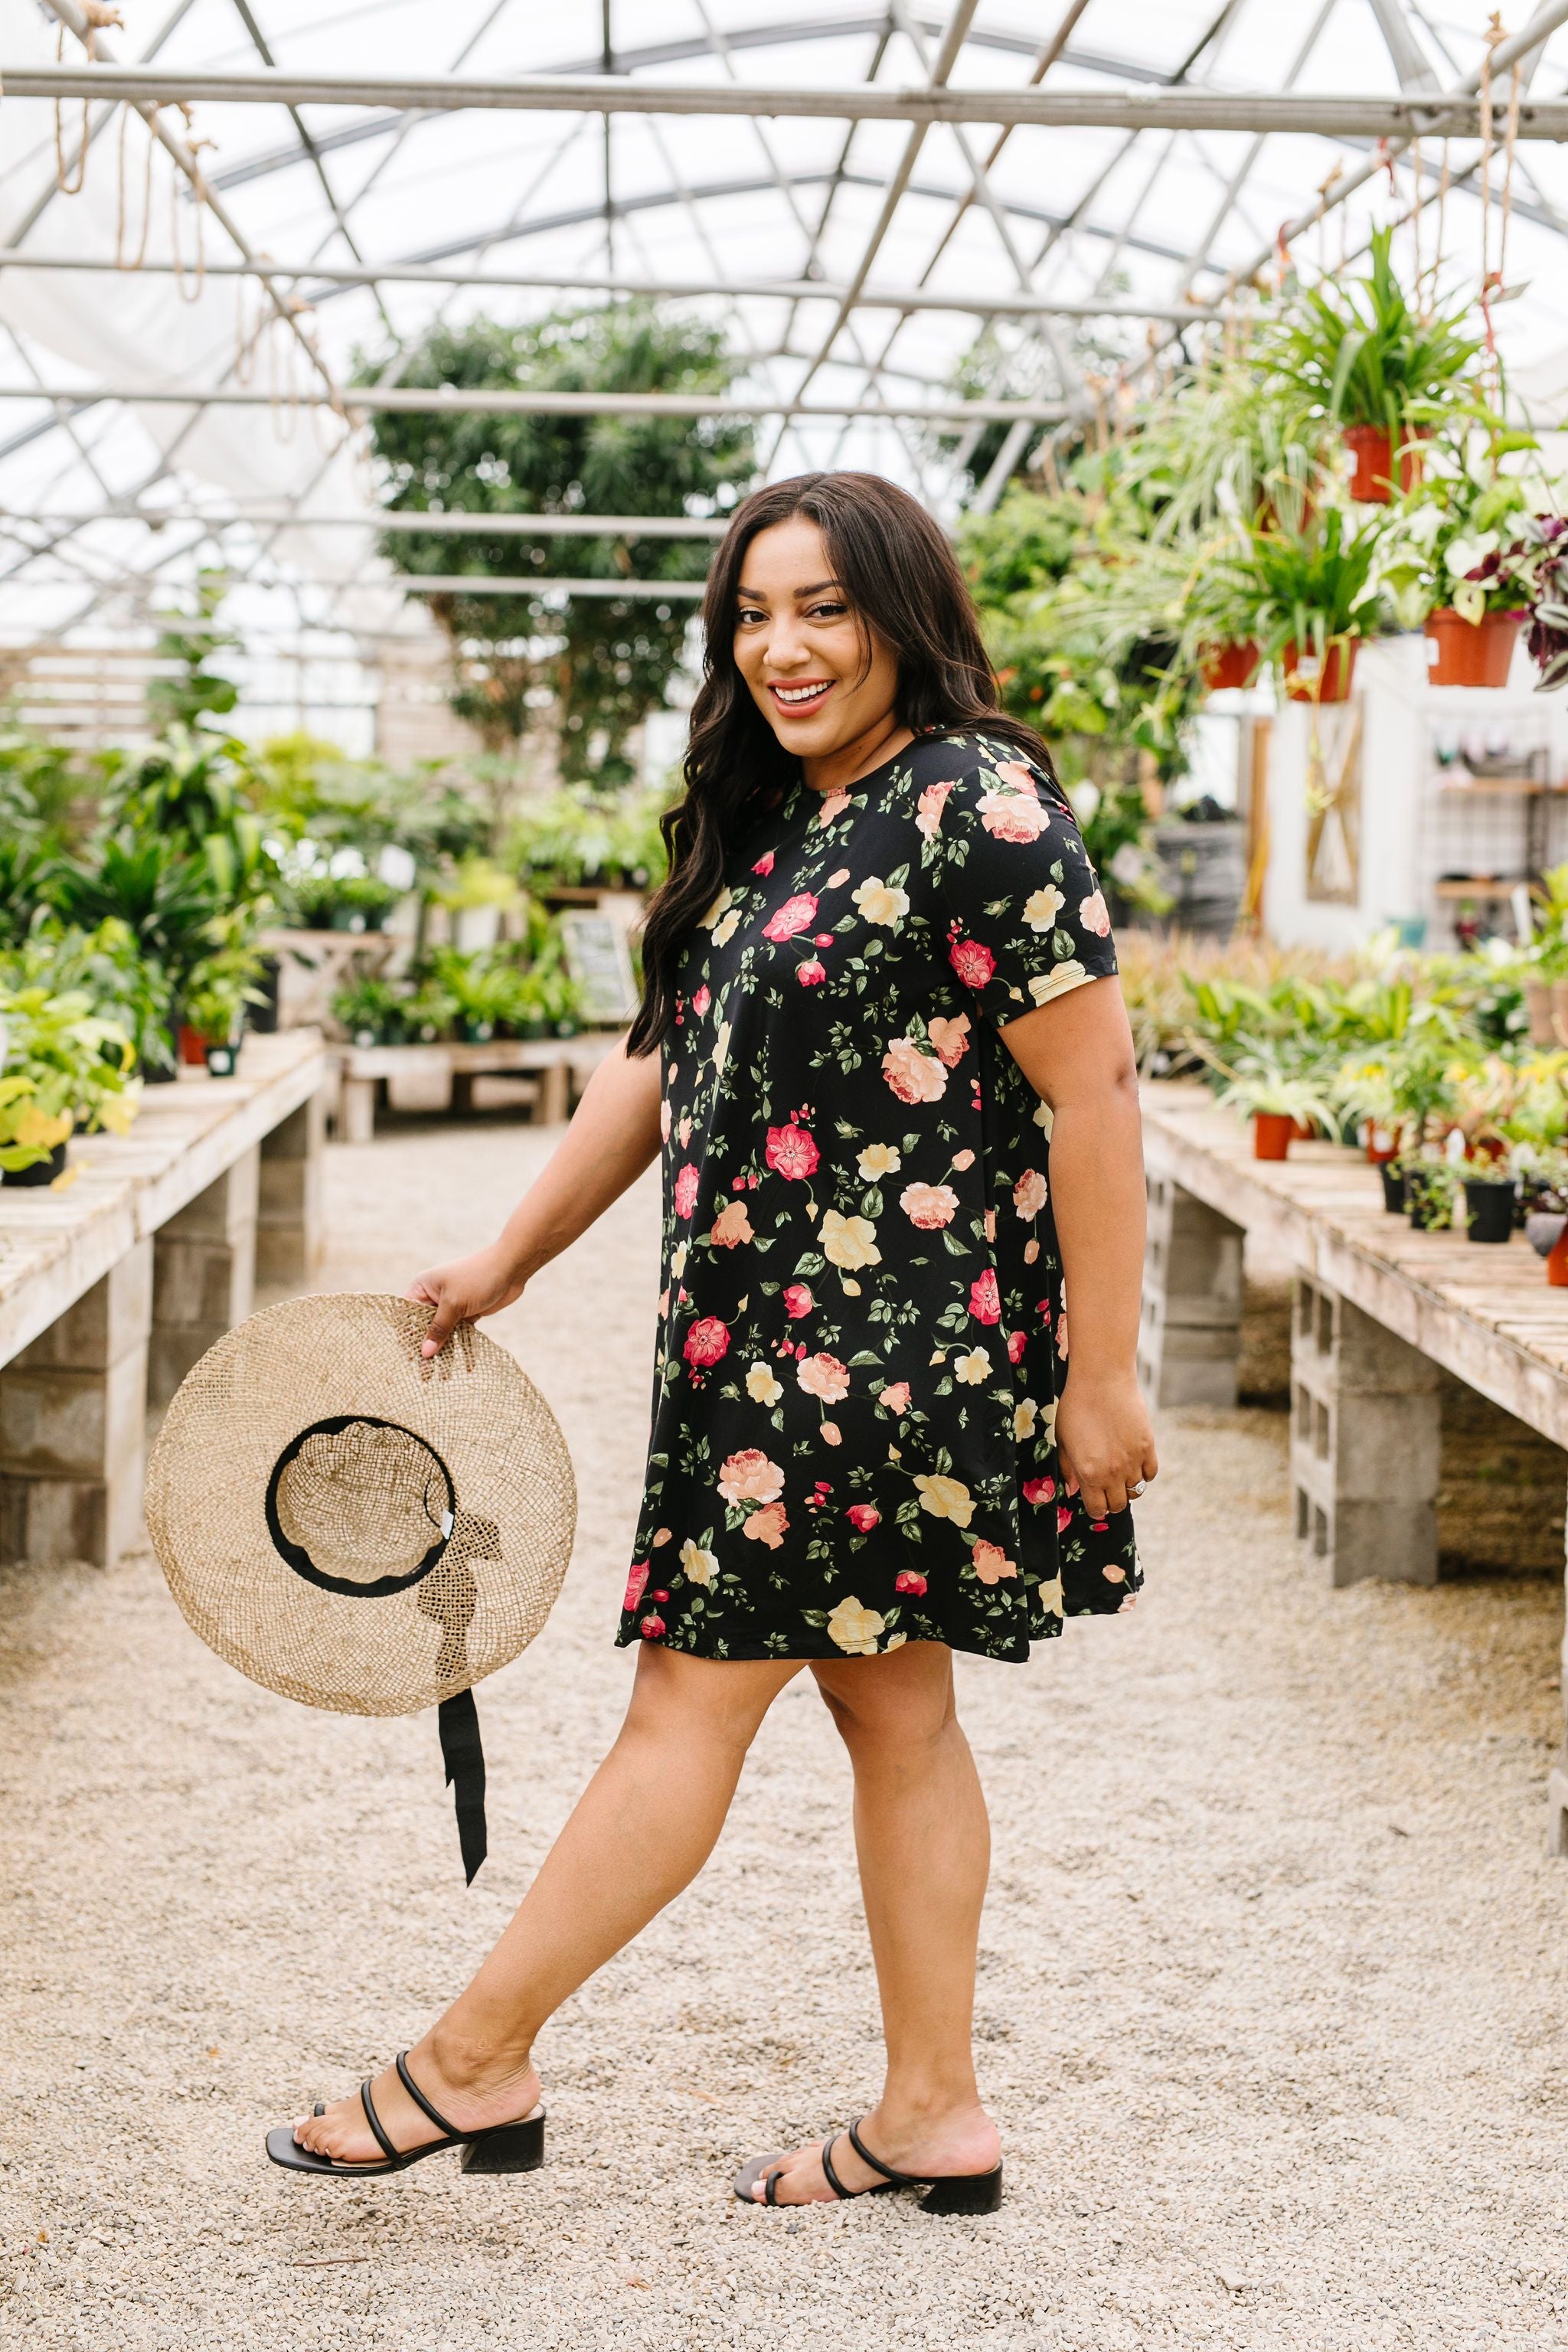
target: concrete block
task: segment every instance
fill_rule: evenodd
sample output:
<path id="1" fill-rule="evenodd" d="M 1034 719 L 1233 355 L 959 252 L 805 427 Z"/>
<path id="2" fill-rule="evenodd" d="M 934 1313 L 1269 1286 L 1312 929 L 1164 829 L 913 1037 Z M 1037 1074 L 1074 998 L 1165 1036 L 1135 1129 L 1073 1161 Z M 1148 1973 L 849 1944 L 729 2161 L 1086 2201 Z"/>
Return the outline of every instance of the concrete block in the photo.
<path id="1" fill-rule="evenodd" d="M 153 1251 L 149 1236 L 135 1244 L 110 1271 L 14 1360 L 7 1370 L 49 1368 L 103 1370 L 146 1339 L 151 1326 Z"/>
<path id="2" fill-rule="evenodd" d="M 143 1456 L 148 1350 L 142 1340 L 104 1371 L 10 1365 L 0 1375 L 0 1473 L 8 1476 L 103 1480 L 139 1476 Z"/>
<path id="3" fill-rule="evenodd" d="M 1437 1577 L 1436 1498 L 1441 1469 L 1440 1372 L 1431 1360 L 1322 1286 L 1300 1276 L 1297 1281 L 1292 1319 L 1291 1475 L 1298 1536 L 1328 1565 L 1331 1583 L 1340 1587 L 1370 1576 L 1432 1584 Z"/>
<path id="4" fill-rule="evenodd" d="M 51 1561 L 81 1560 L 107 1567 L 138 1541 L 141 1533 L 142 1478 L 110 1483 L 16 1478 L 0 1472 L 0 1558 Z"/>
<path id="5" fill-rule="evenodd" d="M 257 1228 L 253 1221 L 231 1243 L 172 1237 L 164 1231 L 157 1234 L 152 1320 L 154 1331 L 163 1327 L 216 1324 L 226 1329 L 249 1314 L 253 1298 Z"/>
<path id="6" fill-rule="evenodd" d="M 1235 1406 L 1244 1286 L 1242 1253 L 1245 1230 L 1165 1177 L 1149 1178 L 1149 1215 L 1139 1349 L 1139 1376 L 1151 1402 L 1160 1407 L 1195 1403 Z"/>
<path id="7" fill-rule="evenodd" d="M 258 1212 L 260 1146 L 255 1146 L 160 1228 L 158 1238 L 233 1241 L 247 1225 L 254 1225 Z"/>

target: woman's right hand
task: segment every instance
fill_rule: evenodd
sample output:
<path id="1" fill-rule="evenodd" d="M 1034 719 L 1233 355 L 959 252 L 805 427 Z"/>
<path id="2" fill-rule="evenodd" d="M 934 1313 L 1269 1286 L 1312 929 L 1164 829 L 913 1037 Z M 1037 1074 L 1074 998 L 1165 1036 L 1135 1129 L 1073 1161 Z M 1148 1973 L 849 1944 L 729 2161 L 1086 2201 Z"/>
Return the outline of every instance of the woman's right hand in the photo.
<path id="1" fill-rule="evenodd" d="M 430 1306 L 434 1311 L 420 1353 L 426 1360 L 437 1354 L 459 1322 L 476 1320 L 514 1303 L 525 1288 L 525 1279 L 511 1269 L 500 1252 L 493 1246 L 426 1271 L 416 1276 L 405 1295 L 409 1300 Z"/>

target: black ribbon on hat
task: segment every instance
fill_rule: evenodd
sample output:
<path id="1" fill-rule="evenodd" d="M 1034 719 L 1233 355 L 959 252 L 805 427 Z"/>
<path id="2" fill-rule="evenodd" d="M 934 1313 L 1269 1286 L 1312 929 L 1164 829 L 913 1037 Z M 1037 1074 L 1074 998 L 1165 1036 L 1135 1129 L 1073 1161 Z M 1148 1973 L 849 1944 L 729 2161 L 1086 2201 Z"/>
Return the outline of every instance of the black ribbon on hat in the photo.
<path id="1" fill-rule="evenodd" d="M 417 1607 L 442 1629 L 437 1664 L 437 1682 L 449 1684 L 468 1671 L 467 1635 L 478 1605 L 478 1586 L 468 1561 L 473 1558 L 501 1559 L 500 1530 L 495 1523 L 458 1508 L 450 1470 L 428 1441 L 402 1424 L 368 1415 L 350 1414 L 321 1419 L 299 1433 L 280 1453 L 271 1472 L 264 1507 L 274 1549 L 295 1572 L 323 1590 L 355 1598 L 382 1598 L 418 1586 Z M 426 1511 L 437 1537 L 413 1570 L 366 1580 L 346 1578 L 321 1570 L 304 1545 L 284 1530 L 279 1499 L 285 1473 L 312 1439 L 339 1436 L 356 1425 L 398 1431 L 428 1455 L 437 1483 L 426 1495 Z M 452 1787 L 466 1885 L 470 1885 L 487 1857 L 486 1769 L 472 1687 L 462 1687 L 437 1703 L 438 1730 L 447 1787 Z M 427 1581 L 433 1569 L 445 1560 L 447 1572 L 433 1585 Z"/>

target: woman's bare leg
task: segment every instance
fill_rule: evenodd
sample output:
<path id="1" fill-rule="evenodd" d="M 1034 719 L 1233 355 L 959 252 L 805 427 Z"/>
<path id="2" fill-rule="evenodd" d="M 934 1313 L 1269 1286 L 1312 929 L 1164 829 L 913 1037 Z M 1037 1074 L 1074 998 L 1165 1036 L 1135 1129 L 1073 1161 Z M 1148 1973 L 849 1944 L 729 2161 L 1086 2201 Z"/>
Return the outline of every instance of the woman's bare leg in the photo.
<path id="1" fill-rule="evenodd" d="M 882 2009 L 887 2065 L 881 2098 L 864 2118 L 861 2134 L 869 2147 L 893 2168 L 916 2174 L 986 2171 L 999 2159 L 1000 2141 L 980 2101 L 973 2064 L 972 2023 L 978 1929 L 989 1864 L 989 1827 L 979 1776 L 954 1709 L 951 1652 L 942 1644 L 914 1643 L 878 1658 L 815 1663 L 812 1671 L 851 1755 L 855 1776 L 855 1829 L 862 1889 Z M 782 2204 L 831 2198 L 816 2143 L 784 2159 L 776 2199 Z M 832 2162 L 847 2189 L 868 2188 L 879 2177 L 855 2155 L 847 2137 L 840 2137 Z"/>
<path id="2" fill-rule="evenodd" d="M 710 1661 L 646 1644 L 639 1654 L 633 1695 L 621 1731 L 568 1820 L 515 1916 L 467 1989 L 409 2054 L 410 2072 L 435 2105 L 459 2129 L 511 2120 L 529 2111 L 539 2093 L 531 2053 L 535 2035 L 552 2012 L 697 1876 L 718 1838 L 749 1746 L 773 1697 L 800 1668 L 795 1661 Z M 296 2125 L 296 2140 L 343 2161 L 374 2161 L 380 2156 L 355 2093 Z M 389 2067 L 372 2085 L 376 2109 L 395 2146 L 408 2149 L 437 2137 Z M 648 1834 L 648 1792 L 679 1790 L 679 1801 L 661 1806 L 658 1836 Z"/>

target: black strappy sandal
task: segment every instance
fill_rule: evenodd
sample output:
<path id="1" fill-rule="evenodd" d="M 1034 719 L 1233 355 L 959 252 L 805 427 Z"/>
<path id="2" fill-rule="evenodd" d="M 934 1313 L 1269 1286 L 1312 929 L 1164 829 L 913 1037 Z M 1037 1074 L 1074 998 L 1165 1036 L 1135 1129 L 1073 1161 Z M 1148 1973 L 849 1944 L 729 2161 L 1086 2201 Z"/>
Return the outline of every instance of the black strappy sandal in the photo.
<path id="1" fill-rule="evenodd" d="M 314 2175 L 350 2179 L 375 2178 L 400 2171 L 425 2158 L 457 2146 L 463 2149 L 459 2168 L 474 2175 L 518 2173 L 539 2168 L 543 2160 L 545 2111 L 541 2104 L 520 2121 L 463 2133 L 449 2125 L 413 2081 L 404 2051 L 395 2057 L 396 2071 L 405 2091 L 445 2137 L 405 2152 L 395 2148 L 375 2111 L 369 2077 L 360 2085 L 360 2095 L 367 2123 L 384 2157 L 382 2161 L 345 2162 L 325 2157 L 295 2142 L 291 2126 L 276 2126 L 267 2134 L 266 2151 L 271 2161 L 283 2168 Z M 312 2112 L 319 2116 L 326 2110 L 319 2102 Z"/>
<path id="2" fill-rule="evenodd" d="M 905 2188 L 923 2188 L 926 2193 L 918 2200 L 921 2210 L 936 2215 L 979 2215 L 996 2211 L 1002 2204 L 1003 2167 L 1000 2163 L 985 2173 L 922 2179 L 892 2168 L 871 2152 L 859 2134 L 860 2116 L 847 2127 L 847 2138 L 862 2161 L 882 2177 L 865 2190 L 847 2189 L 831 2161 L 837 2135 L 826 2141 L 818 2154 L 825 2176 L 837 2201 Z M 754 2186 L 766 2174 L 763 2205 L 776 2208 L 778 2174 L 767 2169 L 781 2163 L 784 2151 L 752 2158 L 733 2179 L 733 2193 L 741 2201 L 755 2207 Z"/>

